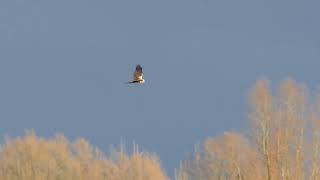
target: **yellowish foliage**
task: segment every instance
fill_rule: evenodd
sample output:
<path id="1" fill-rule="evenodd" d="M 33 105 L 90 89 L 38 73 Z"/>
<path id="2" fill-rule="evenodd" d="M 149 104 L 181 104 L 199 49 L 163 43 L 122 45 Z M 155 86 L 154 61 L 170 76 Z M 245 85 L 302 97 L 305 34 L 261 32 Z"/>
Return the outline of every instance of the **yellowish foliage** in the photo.
<path id="1" fill-rule="evenodd" d="M 73 143 L 69 143 L 61 134 L 51 139 L 43 139 L 38 137 L 32 132 L 27 132 L 24 137 L 7 141 L 0 149 L 0 180 L 132 180 L 164 180 L 168 178 L 161 168 L 159 161 L 156 156 L 151 154 L 137 151 L 133 152 L 132 155 L 128 155 L 122 151 L 115 150 L 112 157 L 106 157 L 101 151 L 93 148 L 85 139 L 80 139 Z"/>
<path id="2" fill-rule="evenodd" d="M 244 135 L 239 133 L 227 132 L 220 136 L 206 139 L 195 151 L 194 156 L 184 160 L 175 175 L 177 180 L 301 180 L 320 180 L 320 94 L 316 96 L 314 101 L 308 102 L 308 91 L 304 86 L 291 79 L 283 80 L 275 94 L 271 89 L 267 80 L 258 80 L 249 93 L 249 110 L 248 117 L 251 127 Z M 53 138 L 45 139 L 37 137 L 32 131 L 20 138 L 7 139 L 0 149 L 0 180 L 160 180 L 169 179 L 161 168 L 159 160 L 155 155 L 145 152 L 139 152 L 135 146 L 133 153 L 128 155 L 123 148 L 111 150 L 110 156 L 105 156 L 99 149 L 95 148 L 84 139 L 79 139 L 71 143 L 62 135 L 58 135 Z"/>
<path id="3" fill-rule="evenodd" d="M 320 179 L 320 95 L 315 102 L 308 102 L 307 91 L 305 87 L 291 79 L 284 80 L 274 94 L 270 89 L 269 83 L 265 78 L 257 82 L 249 93 L 249 113 L 248 117 L 252 128 L 243 136 L 238 133 L 225 133 L 222 137 L 210 138 L 204 141 L 200 148 L 197 148 L 194 156 L 184 161 L 179 169 L 176 173 L 176 179 L 181 180 L 196 180 L 218 179 L 223 180 L 227 179 L 244 180 L 302 180 L 306 179 L 315 180 Z"/>

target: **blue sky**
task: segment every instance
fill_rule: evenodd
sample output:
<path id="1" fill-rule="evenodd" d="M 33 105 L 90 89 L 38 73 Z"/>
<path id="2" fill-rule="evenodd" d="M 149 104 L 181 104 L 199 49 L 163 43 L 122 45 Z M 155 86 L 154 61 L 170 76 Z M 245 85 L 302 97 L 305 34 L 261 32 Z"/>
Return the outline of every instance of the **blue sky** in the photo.
<path id="1" fill-rule="evenodd" d="M 246 97 L 249 89 L 258 77 L 268 77 L 276 84 L 284 78 L 292 77 L 314 89 L 318 88 L 320 57 L 320 44 L 319 1 L 277 0 L 229 0 L 163 0 L 159 1 L 137 0 L 58 0 L 52 1 L 30 0 L 5 0 L 0 2 L 0 124 L 0 134 L 14 137 L 23 134 L 24 129 L 34 129 L 38 135 L 47 137 L 61 131 L 70 139 L 83 137 L 105 151 L 111 143 L 117 145 L 123 140 L 129 146 L 133 141 L 142 147 L 159 155 L 165 169 L 171 174 L 180 161 L 193 151 L 194 145 L 201 142 L 204 138 L 217 135 L 225 131 L 234 130 L 241 131 L 246 125 Z M 141 86 L 123 84 L 130 79 L 135 66 L 139 62 L 144 69 L 146 84 Z"/>

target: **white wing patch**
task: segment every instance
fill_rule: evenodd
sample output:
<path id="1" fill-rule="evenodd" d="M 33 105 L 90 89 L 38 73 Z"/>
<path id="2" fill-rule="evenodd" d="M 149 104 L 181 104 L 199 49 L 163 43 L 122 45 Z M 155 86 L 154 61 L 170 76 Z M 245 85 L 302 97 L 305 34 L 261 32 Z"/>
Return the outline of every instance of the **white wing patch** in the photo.
<path id="1" fill-rule="evenodd" d="M 130 82 L 127 83 L 144 83 L 145 81 L 143 78 L 143 73 L 141 65 L 138 64 L 136 67 L 136 68 L 133 74 L 133 80 Z"/>

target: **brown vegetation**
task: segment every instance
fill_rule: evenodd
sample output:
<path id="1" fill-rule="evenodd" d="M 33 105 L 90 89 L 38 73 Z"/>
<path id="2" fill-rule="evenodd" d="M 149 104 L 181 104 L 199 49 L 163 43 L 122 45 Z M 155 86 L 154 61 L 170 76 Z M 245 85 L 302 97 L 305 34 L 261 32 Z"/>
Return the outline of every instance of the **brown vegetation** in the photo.
<path id="1" fill-rule="evenodd" d="M 238 133 L 226 133 L 220 137 L 206 139 L 200 148 L 196 149 L 195 156 L 182 162 L 180 169 L 176 173 L 176 179 L 180 180 L 203 179 L 210 180 L 217 179 L 222 180 L 226 179 L 245 180 L 301 180 L 308 179 L 313 180 L 320 179 L 320 121 L 320 106 L 319 99 L 315 102 L 307 102 L 307 90 L 303 85 L 297 84 L 294 80 L 288 79 L 281 84 L 276 93 L 272 94 L 267 80 L 259 80 L 252 89 L 249 96 L 250 108 L 248 116 L 251 127 L 247 137 Z"/>
<path id="2" fill-rule="evenodd" d="M 83 139 L 79 139 L 74 143 L 69 143 L 61 134 L 51 139 L 44 139 L 38 138 L 33 132 L 28 132 L 23 138 L 19 138 L 12 140 L 7 140 L 6 144 L 1 147 L 0 154 L 0 180 L 127 180 L 131 179 L 138 180 L 163 180 L 168 179 L 162 170 L 156 156 L 146 153 L 140 152 L 136 150 L 130 156 L 125 153 L 122 148 L 118 151 L 114 149 L 110 158 L 106 157 L 102 152 L 92 147 L 88 142 Z"/>
<path id="3" fill-rule="evenodd" d="M 199 148 L 196 148 L 195 155 L 181 162 L 181 166 L 175 173 L 177 180 L 279 180 L 301 180 L 305 179 L 314 180 L 320 179 L 320 95 L 315 97 L 313 101 L 308 101 L 308 92 L 303 85 L 298 84 L 293 80 L 289 79 L 281 83 L 280 87 L 273 93 L 270 88 L 267 80 L 258 80 L 249 94 L 249 109 L 248 116 L 250 127 L 246 133 L 227 132 L 220 136 L 206 139 Z M 113 150 L 110 156 L 106 156 L 83 139 L 79 139 L 73 143 L 68 142 L 61 134 L 48 140 L 37 137 L 33 132 L 27 132 L 24 137 L 6 141 L 0 148 L 0 180 L 134 180 L 156 180 L 169 179 L 161 168 L 159 161 L 155 155 L 136 150 L 130 155 L 124 152 L 123 147 L 118 150 Z"/>

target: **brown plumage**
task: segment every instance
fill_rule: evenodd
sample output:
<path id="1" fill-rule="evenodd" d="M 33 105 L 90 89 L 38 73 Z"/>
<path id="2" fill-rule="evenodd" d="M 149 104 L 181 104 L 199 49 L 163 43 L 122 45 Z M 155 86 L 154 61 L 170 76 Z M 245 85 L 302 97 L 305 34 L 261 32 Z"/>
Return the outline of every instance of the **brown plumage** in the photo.
<path id="1" fill-rule="evenodd" d="M 143 73 L 142 68 L 140 64 L 139 63 L 136 67 L 136 68 L 133 74 L 133 80 L 127 83 L 144 83 L 145 81 L 143 78 Z"/>

